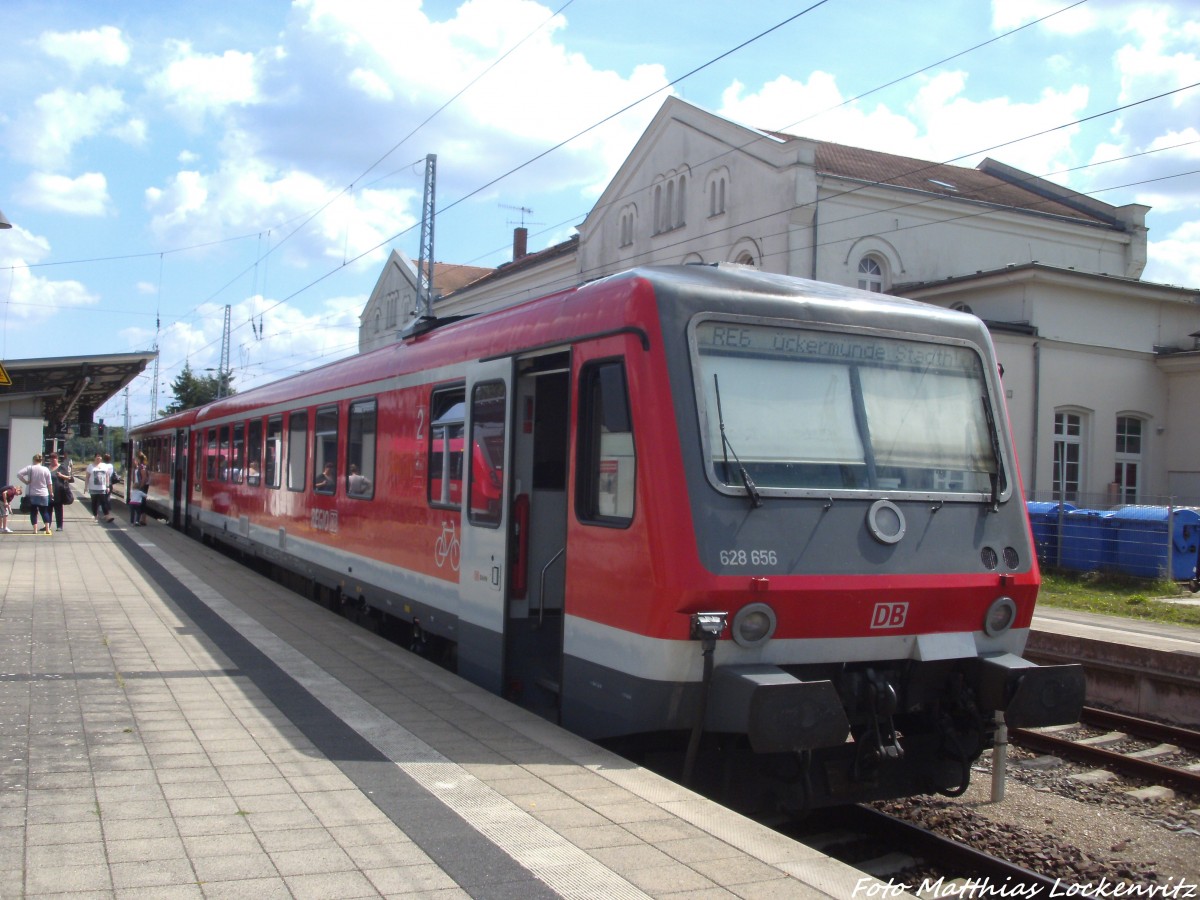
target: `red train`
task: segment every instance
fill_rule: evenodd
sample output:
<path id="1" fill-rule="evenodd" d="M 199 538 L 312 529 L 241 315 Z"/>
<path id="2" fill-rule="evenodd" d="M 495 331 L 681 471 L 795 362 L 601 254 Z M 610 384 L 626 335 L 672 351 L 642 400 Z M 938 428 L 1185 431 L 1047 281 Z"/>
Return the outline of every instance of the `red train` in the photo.
<path id="1" fill-rule="evenodd" d="M 992 346 L 979 319 L 924 304 L 735 267 L 682 266 L 635 270 L 494 313 L 452 322 L 420 321 L 401 342 L 135 428 L 133 440 L 152 460 L 151 502 L 175 524 L 314 585 L 324 594 L 410 629 L 414 644 L 436 650 L 459 674 L 586 736 L 637 748 L 676 748 L 690 780 L 768 775 L 774 801 L 793 809 L 965 787 L 972 762 L 991 741 L 1000 711 L 1013 727 L 1075 721 L 1084 693 L 1079 667 L 1036 667 L 1021 658 L 1039 582 Z"/>

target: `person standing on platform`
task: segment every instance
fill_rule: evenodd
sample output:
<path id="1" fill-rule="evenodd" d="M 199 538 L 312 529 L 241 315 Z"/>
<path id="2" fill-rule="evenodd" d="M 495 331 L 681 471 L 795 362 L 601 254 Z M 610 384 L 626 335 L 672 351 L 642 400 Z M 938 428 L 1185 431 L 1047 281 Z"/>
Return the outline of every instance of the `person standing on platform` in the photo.
<path id="1" fill-rule="evenodd" d="M 21 495 L 22 490 L 19 486 L 7 485 L 2 489 L 0 489 L 0 533 L 12 533 L 12 529 L 8 525 L 8 519 L 11 514 L 11 504 L 15 498 Z"/>
<path id="2" fill-rule="evenodd" d="M 130 512 L 130 521 L 133 526 L 145 526 L 144 509 L 149 487 L 149 476 L 147 458 L 144 452 L 139 452 L 136 457 L 136 462 L 128 488 L 128 505 Z"/>
<path id="3" fill-rule="evenodd" d="M 30 506 L 30 520 L 34 533 L 51 534 L 50 519 L 53 485 L 53 477 L 50 471 L 43 463 L 42 454 L 38 453 L 32 457 L 32 464 L 18 471 L 18 478 L 28 486 L 28 495 Z M 39 515 L 43 524 L 40 530 L 37 523 Z"/>
<path id="4" fill-rule="evenodd" d="M 101 454 L 97 454 L 86 470 L 86 483 L 91 502 L 94 520 L 98 522 L 102 513 L 106 522 L 111 522 L 115 519 L 111 513 L 111 506 L 109 498 L 111 476 L 112 472 L 111 466 L 106 465 Z"/>
<path id="5" fill-rule="evenodd" d="M 52 475 L 53 488 L 51 492 L 51 503 L 57 532 L 63 530 L 63 515 L 64 505 L 73 501 L 73 494 L 70 502 L 66 498 L 67 492 L 73 492 L 72 484 L 73 478 L 71 464 L 69 458 L 64 457 L 61 462 L 57 453 L 50 453 L 47 465 Z"/>

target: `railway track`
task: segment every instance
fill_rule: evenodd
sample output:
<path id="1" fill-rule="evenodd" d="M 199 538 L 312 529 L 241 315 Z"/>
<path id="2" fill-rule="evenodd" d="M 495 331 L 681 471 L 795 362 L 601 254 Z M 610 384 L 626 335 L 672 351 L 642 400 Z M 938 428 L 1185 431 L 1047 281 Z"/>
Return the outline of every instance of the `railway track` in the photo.
<path id="1" fill-rule="evenodd" d="M 1043 875 L 870 806 L 856 805 L 822 811 L 820 830 L 802 822 L 778 828 L 784 833 L 872 876 L 911 893 L 932 891 L 938 896 L 944 896 L 949 884 L 988 885 L 1008 891 L 1005 896 L 1048 896 L 1058 879 Z"/>
<path id="2" fill-rule="evenodd" d="M 1193 730 L 1093 708 L 1085 708 L 1079 724 L 1109 732 L 1098 737 L 1081 739 L 1066 737 L 1052 729 L 1038 730 L 1012 729 L 1009 734 L 1010 742 L 1027 749 L 1106 769 L 1118 774 L 1200 796 L 1200 766 L 1183 767 L 1161 763 L 1156 759 L 1181 753 L 1200 754 L 1200 732 Z M 1120 752 L 1100 744 L 1120 744 L 1127 740 L 1142 742 L 1158 742 L 1157 746 L 1130 752 Z"/>

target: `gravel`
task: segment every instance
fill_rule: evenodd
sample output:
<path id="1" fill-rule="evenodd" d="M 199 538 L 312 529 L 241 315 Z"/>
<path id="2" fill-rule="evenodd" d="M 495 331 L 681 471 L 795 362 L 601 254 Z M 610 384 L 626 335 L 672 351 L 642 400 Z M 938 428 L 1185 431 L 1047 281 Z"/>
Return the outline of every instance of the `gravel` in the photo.
<path id="1" fill-rule="evenodd" d="M 1118 778 L 1098 785 L 1071 779 L 1087 771 L 1079 766 L 1011 748 L 1004 800 L 997 803 L 991 800 L 991 764 L 987 754 L 975 767 L 970 788 L 961 798 L 925 797 L 880 805 L 885 811 L 918 821 L 936 831 L 1050 877 L 1061 879 L 1065 887 L 1101 882 L 1158 886 L 1163 897 L 1200 897 L 1200 798 L 1181 795 L 1169 799 L 1137 800 L 1125 792 L 1146 786 Z"/>

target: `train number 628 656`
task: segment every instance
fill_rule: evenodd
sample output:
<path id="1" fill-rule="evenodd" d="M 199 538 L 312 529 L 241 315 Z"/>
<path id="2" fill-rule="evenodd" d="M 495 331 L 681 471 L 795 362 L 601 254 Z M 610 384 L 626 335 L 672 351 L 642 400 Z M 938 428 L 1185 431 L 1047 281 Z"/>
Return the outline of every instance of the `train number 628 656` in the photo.
<path id="1" fill-rule="evenodd" d="M 722 566 L 773 566 L 777 564 L 777 555 L 775 550 L 757 549 L 746 550 L 742 549 L 730 549 L 720 551 L 720 562 Z"/>

